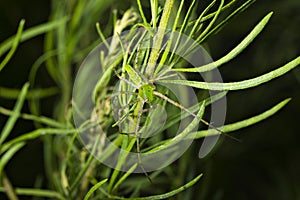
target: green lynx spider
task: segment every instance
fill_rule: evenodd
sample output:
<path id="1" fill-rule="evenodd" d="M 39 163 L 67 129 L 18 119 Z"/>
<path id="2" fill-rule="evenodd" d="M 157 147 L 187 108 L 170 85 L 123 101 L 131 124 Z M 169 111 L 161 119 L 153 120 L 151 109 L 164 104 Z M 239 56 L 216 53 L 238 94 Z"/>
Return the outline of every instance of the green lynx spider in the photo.
<path id="1" fill-rule="evenodd" d="M 137 96 L 137 100 L 128 110 L 123 116 L 119 116 L 118 120 L 113 126 L 120 124 L 125 118 L 129 116 L 130 112 L 133 117 L 134 126 L 131 133 L 128 134 L 133 134 L 136 139 L 136 148 L 138 160 L 138 164 L 141 168 L 144 173 L 151 182 L 151 180 L 143 166 L 141 157 L 140 152 L 141 154 L 140 141 L 140 126 L 142 114 L 145 112 L 144 106 L 147 105 L 151 106 L 152 102 L 154 101 L 155 97 L 159 98 L 177 107 L 192 116 L 196 118 L 203 123 L 208 126 L 216 130 L 220 133 L 224 133 L 221 130 L 215 127 L 186 108 L 177 102 L 171 99 L 165 95 L 157 91 L 154 84 L 155 80 L 148 80 L 140 73 L 128 64 L 125 64 L 125 71 L 129 77 L 129 80 L 121 76 L 115 71 L 116 76 L 122 81 L 128 85 L 133 87 L 138 92 L 136 93 L 124 92 L 120 91 L 119 96 L 126 93 L 130 95 L 133 94 Z M 174 76 L 175 74 L 167 76 Z"/>

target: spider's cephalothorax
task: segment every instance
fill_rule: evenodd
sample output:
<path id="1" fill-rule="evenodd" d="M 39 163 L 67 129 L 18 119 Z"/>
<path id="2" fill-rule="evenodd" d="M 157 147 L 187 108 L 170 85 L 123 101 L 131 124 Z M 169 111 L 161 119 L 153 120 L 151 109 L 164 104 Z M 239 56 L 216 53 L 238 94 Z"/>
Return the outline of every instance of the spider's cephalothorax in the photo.
<path id="1" fill-rule="evenodd" d="M 138 90 L 139 96 L 143 99 L 147 99 L 147 102 L 151 103 L 154 99 L 154 93 L 153 95 L 155 88 L 155 86 L 150 84 L 145 84 L 141 86 Z"/>

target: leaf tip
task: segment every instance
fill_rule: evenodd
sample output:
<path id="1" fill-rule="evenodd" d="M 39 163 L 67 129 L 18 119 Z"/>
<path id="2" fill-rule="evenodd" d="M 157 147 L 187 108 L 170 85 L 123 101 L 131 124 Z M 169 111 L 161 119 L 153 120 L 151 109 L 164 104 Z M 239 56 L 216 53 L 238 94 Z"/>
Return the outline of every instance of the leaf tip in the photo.
<path id="1" fill-rule="evenodd" d="M 27 89 L 29 89 L 27 88 L 31 85 L 30 84 L 29 82 L 26 82 L 23 87 Z"/>
<path id="2" fill-rule="evenodd" d="M 286 104 L 292 100 L 292 98 L 288 98 L 283 101 L 285 104 Z"/>
<path id="3" fill-rule="evenodd" d="M 269 12 L 266 16 L 266 18 L 270 19 L 274 13 L 274 11 Z"/>
<path id="4" fill-rule="evenodd" d="M 24 25 L 26 21 L 23 17 L 20 21 L 20 25 L 23 26 L 24 26 Z"/>

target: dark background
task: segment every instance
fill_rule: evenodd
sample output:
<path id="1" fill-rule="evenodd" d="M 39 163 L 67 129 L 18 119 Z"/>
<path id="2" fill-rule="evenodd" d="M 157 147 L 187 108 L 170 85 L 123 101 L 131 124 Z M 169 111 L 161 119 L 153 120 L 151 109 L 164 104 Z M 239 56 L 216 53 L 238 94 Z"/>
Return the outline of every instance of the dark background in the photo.
<path id="1" fill-rule="evenodd" d="M 229 123 L 241 120 L 265 111 L 290 96 L 293 100 L 276 115 L 256 125 L 234 132 L 234 136 L 242 140 L 241 144 L 228 138 L 223 139 L 221 143 L 209 157 L 199 163 L 200 167 L 204 173 L 204 177 L 196 187 L 196 194 L 205 199 L 213 199 L 219 197 L 223 199 L 300 199 L 300 144 L 299 118 L 300 110 L 300 71 L 299 67 L 284 76 L 258 87 L 241 91 L 230 92 L 228 96 L 228 103 L 227 122 Z M 217 35 L 212 37 L 208 41 L 211 55 L 215 59 L 219 58 L 235 47 L 268 12 L 274 11 L 272 18 L 265 29 L 254 42 L 237 58 L 220 68 L 224 81 L 234 81 L 257 76 L 281 66 L 300 55 L 300 0 L 265 0 L 256 2 L 247 10 L 238 16 Z M 20 19 L 25 18 L 27 28 L 47 21 L 50 11 L 50 2 L 45 0 L 41 1 L 35 0 L 30 1 L 22 0 L 0 0 L 0 42 L 15 33 Z M 13 58 L 0 74 L 0 86 L 19 88 L 27 81 L 29 70 L 34 62 L 43 53 L 43 37 L 39 36 L 21 44 Z M 16 154 L 13 160 L 7 165 L 6 170 L 14 185 L 25 187 L 31 187 L 38 176 L 43 175 L 42 143 L 38 141 L 31 141 L 23 150 Z M 22 121 L 13 130 L 12 136 L 30 131 L 33 127 L 31 123 Z M 1 106 L 12 108 L 15 101 L 0 99 Z M 0 127 L 3 127 L 6 117 L 0 115 Z"/>
<path id="2" fill-rule="evenodd" d="M 0 42 L 2 42 L 16 33 L 19 22 L 23 17 L 26 20 L 25 25 L 25 29 L 47 22 L 50 12 L 50 1 L 45 0 L 41 1 L 35 0 L 31 1 L 21 0 L 0 0 Z M 33 140 L 20 150 L 8 164 L 6 167 L 6 172 L 11 181 L 14 186 L 28 187 L 32 187 L 38 177 L 42 177 L 44 172 L 42 152 L 43 150 L 41 140 Z M 30 40 L 24 42 L 20 44 L 15 54 L 8 64 L 0 73 L 0 86 L 4 87 L 20 89 L 28 79 L 29 72 L 32 66 L 38 57 L 42 55 L 43 49 L 43 36 L 38 36 Z M 31 122 L 23 120 L 19 120 L 13 130 L 8 139 L 12 138 L 35 129 Z M 0 106 L 12 109 L 16 101 L 0 98 Z M 0 114 L 0 127 L 2 128 L 5 122 L 8 118 Z M 28 112 L 26 102 L 22 112 Z M 4 199 L 5 197 L 0 194 L 0 199 Z M 45 76 L 46 79 L 49 76 Z"/>
<path id="3" fill-rule="evenodd" d="M 242 143 L 238 143 L 229 139 L 225 140 L 212 155 L 206 166 L 209 174 L 205 174 L 209 177 L 209 199 L 219 195 L 227 199 L 300 199 L 300 161 L 299 156 L 300 148 L 299 141 L 300 137 L 298 128 L 300 109 L 300 68 L 296 69 L 286 75 L 261 86 L 242 91 L 230 92 L 228 96 L 228 103 L 227 122 L 233 122 L 260 113 L 286 98 L 290 96 L 293 100 L 276 115 L 254 126 L 235 132 L 234 136 L 242 139 Z M 250 30 L 258 21 L 270 11 L 275 11 L 267 26 L 254 42 L 238 57 L 233 61 L 221 67 L 221 72 L 225 81 L 241 80 L 257 76 L 272 70 L 288 62 L 300 54 L 300 16 L 299 12 L 300 6 L 300 1 L 263 0 L 255 2 L 250 8 L 240 15 L 220 33 L 209 41 L 212 55 L 217 58 L 232 49 Z M 207 184 L 204 179 L 203 185 Z"/>

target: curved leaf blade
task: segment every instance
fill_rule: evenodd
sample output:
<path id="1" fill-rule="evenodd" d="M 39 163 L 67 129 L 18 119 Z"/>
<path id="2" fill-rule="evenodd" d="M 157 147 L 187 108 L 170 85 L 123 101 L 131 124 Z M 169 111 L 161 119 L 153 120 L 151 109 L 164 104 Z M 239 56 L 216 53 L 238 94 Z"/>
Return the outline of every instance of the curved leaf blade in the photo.
<path id="1" fill-rule="evenodd" d="M 16 103 L 12 114 L 9 118 L 1 132 L 0 139 L 0 151 L 2 148 L 2 144 L 9 135 L 15 124 L 19 116 L 25 100 L 26 94 L 28 90 L 29 86 L 29 83 L 26 83 L 23 87 Z"/>
<path id="2" fill-rule="evenodd" d="M 100 188 L 103 184 L 107 182 L 108 179 L 105 179 L 101 181 L 96 184 L 91 188 L 90 189 L 87 193 L 84 198 L 84 200 L 88 200 L 95 191 Z"/>
<path id="3" fill-rule="evenodd" d="M 23 30 L 25 22 L 25 21 L 26 20 L 22 19 L 19 24 L 16 36 L 12 44 L 12 48 L 11 49 L 8 53 L 4 59 L 0 64 L 0 71 L 2 70 L 12 57 L 16 50 L 19 44 L 20 40 Z"/>
<path id="4" fill-rule="evenodd" d="M 46 23 L 30 28 L 29 29 L 24 31 L 20 38 L 20 42 L 22 42 L 39 35 L 47 32 L 67 22 L 67 18 L 64 18 L 62 19 Z M 2 43 L 0 45 L 0 56 L 8 50 L 13 45 L 16 36 L 13 36 L 9 38 Z"/>
<path id="5" fill-rule="evenodd" d="M 21 135 L 3 144 L 3 145 L 0 151 L 0 154 L 7 150 L 13 145 L 16 143 L 37 138 L 44 135 L 67 135 L 76 133 L 79 130 L 77 129 L 63 129 L 45 128 L 41 128 Z"/>
<path id="6" fill-rule="evenodd" d="M 59 93 L 59 88 L 55 87 L 48 87 L 50 88 L 33 89 L 29 90 L 26 95 L 26 99 L 42 98 L 46 98 L 57 94 Z M 0 87 L 0 96 L 1 98 L 12 99 L 16 99 L 20 95 L 20 91 L 19 89 L 15 89 L 3 87 Z"/>
<path id="7" fill-rule="evenodd" d="M 249 126 L 257 123 L 268 118 L 273 115 L 285 106 L 291 99 L 292 98 L 288 98 L 281 102 L 276 105 L 270 109 L 260 114 L 255 116 L 241 121 L 226 125 L 220 128 L 224 133 L 232 132 Z M 199 139 L 207 136 L 212 136 L 220 133 L 213 129 L 208 129 L 210 130 L 198 131 L 195 138 Z"/>
<path id="8" fill-rule="evenodd" d="M 116 199 L 133 200 L 151 200 L 166 199 L 176 195 L 177 194 L 187 189 L 197 183 L 199 179 L 204 175 L 202 174 L 200 174 L 189 182 L 182 186 L 176 189 L 169 192 L 163 194 L 150 196 L 146 197 L 131 198 L 127 198 L 111 195 L 107 193 L 107 192 L 102 189 L 100 189 L 102 193 L 103 193 L 107 196 L 112 199 Z"/>
<path id="9" fill-rule="evenodd" d="M 15 191 L 17 195 L 22 195 L 31 196 L 40 197 L 53 198 L 61 200 L 65 200 L 65 199 L 61 194 L 56 191 L 42 189 L 24 188 L 15 188 Z M 2 187 L 0 187 L 0 192 L 4 192 L 6 190 Z"/>
<path id="10" fill-rule="evenodd" d="M 18 143 L 13 146 L 2 156 L 1 155 L 0 166 L 0 178 L 2 181 L 2 173 L 5 166 L 9 161 L 15 154 L 18 151 L 25 145 L 25 142 L 20 142 L 22 143 Z"/>
<path id="11" fill-rule="evenodd" d="M 204 72 L 212 70 L 228 62 L 234 58 L 242 52 L 245 48 L 251 44 L 253 40 L 257 37 L 267 24 L 271 17 L 273 13 L 274 12 L 271 12 L 265 16 L 253 29 L 239 44 L 226 55 L 218 60 L 212 63 L 206 64 L 206 65 L 194 68 L 178 68 L 172 69 L 173 71 L 190 72 Z"/>
<path id="12" fill-rule="evenodd" d="M 198 81 L 176 80 L 158 80 L 157 82 L 176 84 L 181 85 L 190 86 L 196 88 L 210 90 L 222 91 L 225 90 L 239 90 L 254 87 L 267 82 L 273 79 L 283 75 L 299 65 L 300 63 L 300 56 L 281 67 L 277 69 L 263 75 L 250 79 L 242 81 L 225 83 L 215 82 L 202 82 Z"/>

